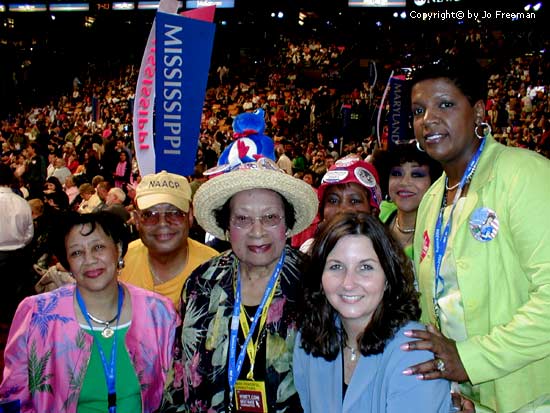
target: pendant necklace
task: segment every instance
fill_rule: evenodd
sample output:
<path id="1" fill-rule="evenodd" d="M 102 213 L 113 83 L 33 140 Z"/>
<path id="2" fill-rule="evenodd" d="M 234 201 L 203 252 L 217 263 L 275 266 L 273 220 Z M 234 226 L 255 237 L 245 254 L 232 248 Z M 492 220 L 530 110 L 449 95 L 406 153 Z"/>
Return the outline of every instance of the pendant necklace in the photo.
<path id="1" fill-rule="evenodd" d="M 350 361 L 355 362 L 357 358 L 357 349 L 354 348 L 350 346 L 346 345 L 345 344 L 345 348 L 349 349 L 351 354 L 350 355 Z"/>
<path id="2" fill-rule="evenodd" d="M 119 318 L 120 312 L 117 312 L 116 316 L 111 320 L 107 321 L 102 320 L 95 317 L 91 314 L 88 311 L 87 314 L 91 320 L 98 324 L 100 324 L 104 326 L 104 328 L 101 333 L 101 335 L 105 338 L 109 338 L 113 336 L 114 332 L 110 326 L 113 323 Z"/>
<path id="3" fill-rule="evenodd" d="M 243 305 L 243 307 L 244 313 L 247 318 L 249 321 L 249 323 L 252 323 L 254 320 L 254 315 L 252 316 L 250 316 L 246 308 L 247 307 Z M 257 306 L 252 306 L 255 307 L 257 308 Z"/>

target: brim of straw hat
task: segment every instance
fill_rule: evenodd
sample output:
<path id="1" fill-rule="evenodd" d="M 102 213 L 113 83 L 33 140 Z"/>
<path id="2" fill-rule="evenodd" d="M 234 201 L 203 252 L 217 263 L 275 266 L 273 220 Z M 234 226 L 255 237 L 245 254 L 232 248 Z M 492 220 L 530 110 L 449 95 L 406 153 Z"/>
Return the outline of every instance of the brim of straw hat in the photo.
<path id="1" fill-rule="evenodd" d="M 193 203 L 194 215 L 198 223 L 204 230 L 220 239 L 225 237 L 224 231 L 218 224 L 215 217 L 215 211 L 221 207 L 234 195 L 242 191 L 256 189 L 267 189 L 275 191 L 284 197 L 294 208 L 296 221 L 294 227 L 289 229 L 289 236 L 296 235 L 308 227 L 316 216 L 318 208 L 318 201 L 316 193 L 310 185 L 281 171 L 245 169 L 232 171 L 212 178 L 200 186 L 194 197 Z"/>

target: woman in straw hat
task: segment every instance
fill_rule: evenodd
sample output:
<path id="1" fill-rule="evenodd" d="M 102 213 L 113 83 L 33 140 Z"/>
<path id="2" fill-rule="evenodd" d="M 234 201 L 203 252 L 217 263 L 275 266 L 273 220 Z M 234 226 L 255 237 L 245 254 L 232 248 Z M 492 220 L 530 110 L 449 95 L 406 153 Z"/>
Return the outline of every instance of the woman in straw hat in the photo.
<path id="1" fill-rule="evenodd" d="M 269 138 L 248 128 L 247 135 L 233 142 L 224 152 L 215 171 L 216 175 L 199 188 L 194 199 L 195 216 L 199 224 L 212 235 L 229 240 L 231 249 L 197 268 L 189 278 L 182 293 L 181 313 L 184 319 L 182 330 L 177 339 L 173 382 L 169 388 L 163 411 L 256 412 L 302 411 L 292 376 L 292 354 L 295 340 L 297 315 L 296 302 L 300 294 L 302 255 L 287 245 L 287 238 L 302 231 L 311 223 L 317 211 L 317 197 L 310 185 L 282 172 L 274 162 L 273 144 Z"/>

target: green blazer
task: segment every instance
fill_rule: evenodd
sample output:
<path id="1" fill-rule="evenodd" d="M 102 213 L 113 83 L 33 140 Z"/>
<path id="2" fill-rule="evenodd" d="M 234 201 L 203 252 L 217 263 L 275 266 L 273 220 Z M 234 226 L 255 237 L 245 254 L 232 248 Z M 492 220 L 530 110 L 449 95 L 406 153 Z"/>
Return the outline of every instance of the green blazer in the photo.
<path id="1" fill-rule="evenodd" d="M 467 340 L 457 343 L 458 352 L 473 385 L 480 385 L 480 403 L 502 413 L 513 411 L 545 394 L 550 394 L 550 161 L 531 151 L 503 146 L 489 137 L 470 186 L 462 213 L 453 217 L 456 235 L 448 240 L 447 251 L 452 251 L 456 260 L 457 278 L 462 296 L 467 336 Z M 414 261 L 421 295 L 422 321 L 435 323 L 433 300 L 435 271 L 433 241 L 434 230 L 444 191 L 445 177 L 443 174 L 426 193 L 419 208 L 414 245 Z M 496 234 L 493 239 L 485 242 L 479 241 L 471 227 L 473 212 L 482 207 L 490 208 L 496 213 L 498 222 Z"/>

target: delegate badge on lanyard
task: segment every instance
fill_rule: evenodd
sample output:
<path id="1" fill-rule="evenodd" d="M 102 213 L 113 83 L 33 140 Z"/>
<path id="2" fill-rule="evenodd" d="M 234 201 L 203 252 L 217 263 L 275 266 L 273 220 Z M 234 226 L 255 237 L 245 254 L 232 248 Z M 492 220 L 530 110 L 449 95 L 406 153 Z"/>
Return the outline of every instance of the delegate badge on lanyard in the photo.
<path id="1" fill-rule="evenodd" d="M 238 411 L 246 412 L 267 413 L 267 402 L 265 384 L 263 381 L 242 380 L 237 380 L 235 387 L 235 393 L 236 407 Z"/>

